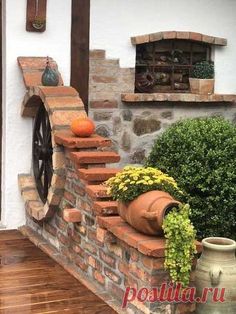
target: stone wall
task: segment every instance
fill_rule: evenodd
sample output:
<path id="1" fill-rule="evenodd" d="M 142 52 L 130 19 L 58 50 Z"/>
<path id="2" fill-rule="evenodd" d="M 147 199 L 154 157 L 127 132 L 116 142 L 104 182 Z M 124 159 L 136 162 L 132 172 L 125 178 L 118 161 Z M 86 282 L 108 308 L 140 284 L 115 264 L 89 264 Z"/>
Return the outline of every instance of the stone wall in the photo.
<path id="1" fill-rule="evenodd" d="M 190 94 L 181 94 L 184 101 L 180 101 L 181 98 L 176 94 L 169 94 L 171 99 L 167 100 L 153 101 L 121 101 L 121 94 L 130 93 L 134 93 L 135 69 L 131 68 L 120 68 L 118 59 L 114 60 L 105 58 L 105 51 L 101 50 L 93 50 L 90 54 L 89 116 L 95 121 L 97 127 L 96 132 L 101 135 L 110 137 L 113 143 L 113 147 L 121 156 L 121 165 L 128 164 L 141 164 L 150 151 L 154 141 L 169 125 L 181 119 L 186 118 L 204 116 L 221 115 L 232 121 L 236 121 L 236 105 L 231 100 L 227 101 L 217 95 L 209 101 L 203 97 L 197 98 L 193 101 L 186 101 Z"/>

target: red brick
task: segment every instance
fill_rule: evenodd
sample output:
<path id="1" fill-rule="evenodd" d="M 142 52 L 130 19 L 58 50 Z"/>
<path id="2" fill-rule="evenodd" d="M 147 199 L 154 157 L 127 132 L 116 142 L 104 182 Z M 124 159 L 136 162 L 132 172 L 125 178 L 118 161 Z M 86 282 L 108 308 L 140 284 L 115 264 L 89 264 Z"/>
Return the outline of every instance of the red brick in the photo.
<path id="1" fill-rule="evenodd" d="M 120 244 L 109 242 L 111 243 L 107 243 L 107 248 L 109 252 L 113 254 L 122 259 L 123 257 L 123 248 Z M 115 240 L 114 236 L 112 235 L 114 240 Z"/>
<path id="2" fill-rule="evenodd" d="M 97 224 L 102 228 L 106 229 L 110 229 L 115 226 L 124 225 L 122 226 L 126 225 L 126 222 L 119 216 L 112 216 L 110 217 L 96 217 L 97 221 Z"/>
<path id="3" fill-rule="evenodd" d="M 112 76 L 98 75 L 93 75 L 92 78 L 93 82 L 98 83 L 115 83 L 117 82 L 117 78 Z"/>
<path id="4" fill-rule="evenodd" d="M 71 152 L 70 154 L 70 158 L 75 162 L 79 164 L 91 164 L 96 163 L 94 164 L 111 163 L 115 163 L 120 161 L 120 156 L 117 154 L 113 152 L 107 152 L 93 151 L 87 152 Z"/>
<path id="5" fill-rule="evenodd" d="M 154 236 L 150 236 L 142 234 L 138 232 L 135 232 L 135 229 L 132 228 L 133 232 L 131 234 L 131 232 L 124 235 L 123 240 L 129 245 L 135 248 L 139 248 L 138 247 L 139 242 L 143 241 L 152 240 L 156 240 L 156 237 Z"/>
<path id="6" fill-rule="evenodd" d="M 227 44 L 227 39 L 223 38 L 221 38 L 215 37 L 214 42 L 215 46 L 216 45 L 226 46 Z"/>
<path id="7" fill-rule="evenodd" d="M 183 31 L 178 31 L 176 35 L 176 38 L 181 39 L 189 39 L 190 36 L 189 32 Z"/>
<path id="8" fill-rule="evenodd" d="M 139 233 L 135 231 L 132 227 L 127 224 L 123 225 L 121 225 L 112 227 L 110 230 L 112 233 L 120 239 L 123 240 L 126 236 L 127 238 L 127 234 L 132 233 L 137 234 L 135 235 L 139 235 Z"/>
<path id="9" fill-rule="evenodd" d="M 151 240 L 143 241 L 139 242 L 138 246 L 138 250 L 145 255 L 157 257 L 164 257 L 165 255 L 165 240 L 164 238 L 160 238 L 156 240 Z"/>
<path id="10" fill-rule="evenodd" d="M 93 268 L 100 271 L 101 273 L 102 269 L 102 264 L 96 259 L 92 256 L 90 256 L 92 255 L 88 256 L 87 260 L 89 265 Z"/>
<path id="11" fill-rule="evenodd" d="M 178 305 L 177 303 L 176 314 L 188 314 L 195 313 L 196 308 L 196 304 L 194 303 L 179 303 Z"/>
<path id="12" fill-rule="evenodd" d="M 76 257 L 75 257 L 74 261 L 77 266 L 83 271 L 87 272 L 88 266 L 88 265 L 83 259 L 78 256 Z"/>
<path id="13" fill-rule="evenodd" d="M 47 59 L 46 57 L 18 57 L 17 60 L 20 67 L 23 71 L 28 70 L 44 70 L 46 65 Z M 50 57 L 49 56 L 50 66 L 55 69 L 56 67 L 57 69 L 57 63 Z"/>
<path id="14" fill-rule="evenodd" d="M 102 243 L 113 244 L 116 242 L 116 239 L 113 234 L 108 231 L 105 229 L 98 227 L 97 226 L 96 232 L 96 236 L 98 241 Z"/>
<path id="15" fill-rule="evenodd" d="M 119 172 L 121 171 L 121 169 L 113 168 L 93 168 L 91 169 L 78 169 L 78 172 L 79 178 L 83 179 L 83 180 L 91 182 L 92 181 L 105 181 L 110 178 L 114 176 Z"/>
<path id="16" fill-rule="evenodd" d="M 77 244 L 79 243 L 72 243 L 71 248 L 74 252 L 84 258 L 86 254 L 85 253 L 83 249 L 81 248 L 82 247 Z"/>
<path id="17" fill-rule="evenodd" d="M 72 184 L 72 189 L 73 187 L 74 192 L 80 196 L 85 196 L 85 191 L 84 187 L 80 187 L 82 186 L 76 184 Z"/>
<path id="18" fill-rule="evenodd" d="M 163 33 L 163 38 L 166 39 L 175 39 L 176 37 L 176 31 L 166 31 L 164 32 Z"/>
<path id="19" fill-rule="evenodd" d="M 74 252 L 69 248 L 65 246 L 61 246 L 60 248 L 61 254 L 64 258 L 65 257 L 71 261 L 74 260 Z"/>
<path id="20" fill-rule="evenodd" d="M 99 252 L 99 255 L 102 261 L 106 263 L 106 264 L 112 268 L 115 268 L 116 263 L 116 259 L 106 253 L 104 253 L 101 249 Z"/>
<path id="21" fill-rule="evenodd" d="M 98 198 L 108 198 L 111 197 L 107 195 L 107 187 L 104 185 L 87 185 L 86 188 L 86 193 L 94 200 Z"/>
<path id="22" fill-rule="evenodd" d="M 68 201 L 68 202 L 74 206 L 75 206 L 76 201 L 76 197 L 71 193 L 67 191 L 65 191 L 64 194 L 64 199 Z"/>
<path id="23" fill-rule="evenodd" d="M 72 121 L 80 117 L 80 111 L 78 110 L 60 110 L 58 111 L 54 111 L 49 117 L 52 124 L 54 128 L 57 126 L 61 127 L 64 126 L 70 126 Z"/>
<path id="24" fill-rule="evenodd" d="M 59 131 L 55 132 L 54 137 L 56 143 L 60 145 L 62 145 L 69 148 L 89 148 L 104 147 L 111 146 L 111 140 L 108 139 L 95 134 L 94 134 L 87 138 L 82 138 L 75 136 L 72 132 L 68 130 L 69 131 Z"/>
<path id="25" fill-rule="evenodd" d="M 68 246 L 70 242 L 69 238 L 64 235 L 63 233 L 59 232 L 57 233 L 57 237 L 60 243 L 64 245 Z"/>
<path id="26" fill-rule="evenodd" d="M 97 50 L 91 50 L 89 56 L 91 57 L 89 58 L 96 59 L 105 59 L 105 50 L 95 49 Z"/>
<path id="27" fill-rule="evenodd" d="M 140 255 L 136 249 L 130 248 L 130 253 L 131 259 L 133 262 L 137 262 L 139 259 L 139 255 Z"/>
<path id="28" fill-rule="evenodd" d="M 120 284 L 121 282 L 121 277 L 119 276 L 108 268 L 106 267 L 105 266 L 104 271 L 105 276 L 106 276 L 111 280 L 117 284 Z"/>
<path id="29" fill-rule="evenodd" d="M 214 37 L 213 36 L 203 35 L 202 37 L 202 41 L 207 43 L 214 44 Z"/>
<path id="30" fill-rule="evenodd" d="M 98 241 L 97 242 L 96 232 L 95 230 L 89 229 L 88 229 L 88 239 L 93 243 L 99 246 L 100 247 L 101 247 L 105 244 L 103 243 L 102 243 Z"/>
<path id="31" fill-rule="evenodd" d="M 90 108 L 94 109 L 98 109 L 113 108 L 118 108 L 118 102 L 115 100 L 96 100 L 94 101 L 90 101 Z"/>
<path id="32" fill-rule="evenodd" d="M 84 107 L 82 100 L 78 97 L 74 96 L 75 97 L 47 97 L 45 104 L 48 110 L 52 111 L 55 110 L 71 109 L 79 110 Z M 87 116 L 85 112 L 84 114 L 86 116 Z"/>
<path id="33" fill-rule="evenodd" d="M 27 188 L 28 189 L 33 188 L 31 189 L 35 189 L 36 185 L 35 187 L 35 182 L 34 178 L 30 175 L 20 174 L 22 175 L 18 175 L 18 181 L 20 189 L 23 190 Z"/>
<path id="34" fill-rule="evenodd" d="M 44 230 L 45 230 L 54 237 L 56 237 L 57 233 L 57 229 L 53 226 L 47 223 L 44 223 Z"/>
<path id="35" fill-rule="evenodd" d="M 129 275 L 129 265 L 126 263 L 122 261 L 120 261 L 118 265 L 118 268 L 120 272 L 127 276 Z"/>
<path id="36" fill-rule="evenodd" d="M 37 71 L 31 72 L 33 71 L 27 71 L 29 72 L 24 71 L 23 76 L 24 81 L 26 88 L 32 87 L 35 86 L 42 85 L 41 80 L 42 76 L 42 72 L 41 71 Z"/>
<path id="37" fill-rule="evenodd" d="M 126 276 L 124 282 L 125 287 L 129 287 L 131 288 L 138 289 L 138 284 L 137 280 L 134 279 L 132 275 L 128 274 L 127 278 Z"/>
<path id="38" fill-rule="evenodd" d="M 146 35 L 141 35 L 133 37 L 131 37 L 131 43 L 134 45 L 142 44 L 144 43 L 148 43 L 149 41 L 149 34 L 144 34 Z"/>
<path id="39" fill-rule="evenodd" d="M 96 255 L 98 250 L 96 246 L 88 242 L 87 242 L 83 243 L 83 245 L 84 249 L 93 254 Z"/>
<path id="40" fill-rule="evenodd" d="M 93 276 L 94 278 L 99 284 L 104 285 L 105 285 L 105 279 L 104 275 L 103 275 L 98 271 L 96 270 L 93 272 Z"/>
<path id="41" fill-rule="evenodd" d="M 56 216 L 55 223 L 59 230 L 60 229 L 62 231 L 66 231 L 68 226 L 67 222 L 66 222 L 61 218 L 58 216 Z"/>
<path id="42" fill-rule="evenodd" d="M 66 86 L 58 86 L 54 87 L 50 86 L 51 87 L 40 86 L 39 88 L 38 86 L 38 91 L 39 95 L 43 95 L 43 97 L 62 96 L 60 97 L 71 96 L 78 96 L 78 92 L 72 87 Z"/>
<path id="43" fill-rule="evenodd" d="M 69 209 L 64 209 L 63 212 L 63 219 L 67 222 L 73 223 L 77 222 L 77 223 L 82 221 L 82 215 L 80 211 L 78 209 L 74 208 L 67 208 Z"/>
<path id="44" fill-rule="evenodd" d="M 79 234 L 78 235 L 78 230 L 72 228 L 68 228 L 68 232 L 67 230 L 68 234 L 69 238 L 70 238 L 74 241 L 78 243 L 82 242 L 81 241 L 81 238 Z"/>
<path id="45" fill-rule="evenodd" d="M 202 41 L 202 34 L 194 32 L 190 32 L 189 35 L 190 33 L 190 40 L 198 41 Z"/>
<path id="46" fill-rule="evenodd" d="M 97 215 L 101 215 L 105 216 L 110 215 L 114 215 L 118 214 L 117 207 L 117 202 L 115 201 L 97 201 L 99 202 L 94 202 L 94 207 L 93 205 L 94 211 Z"/>
<path id="47" fill-rule="evenodd" d="M 151 271 L 154 270 L 163 270 L 164 268 L 164 266 L 165 258 L 155 258 L 144 256 L 142 256 L 142 263 L 145 267 Z"/>

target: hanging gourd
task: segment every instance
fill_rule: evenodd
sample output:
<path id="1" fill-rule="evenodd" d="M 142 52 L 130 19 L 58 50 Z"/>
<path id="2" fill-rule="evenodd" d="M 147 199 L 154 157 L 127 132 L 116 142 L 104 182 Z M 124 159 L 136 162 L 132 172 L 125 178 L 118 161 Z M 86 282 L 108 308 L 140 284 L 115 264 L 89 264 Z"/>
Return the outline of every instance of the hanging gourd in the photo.
<path id="1" fill-rule="evenodd" d="M 59 75 L 57 70 L 52 68 L 50 64 L 49 58 L 47 56 L 47 60 L 45 69 L 42 75 L 42 77 L 41 81 L 43 86 L 58 86 L 59 82 Z"/>
<path id="2" fill-rule="evenodd" d="M 94 122 L 90 119 L 86 117 L 81 117 L 74 119 L 71 124 L 71 130 L 76 136 L 81 137 L 87 137 L 91 136 L 94 132 L 95 131 L 95 127 Z"/>

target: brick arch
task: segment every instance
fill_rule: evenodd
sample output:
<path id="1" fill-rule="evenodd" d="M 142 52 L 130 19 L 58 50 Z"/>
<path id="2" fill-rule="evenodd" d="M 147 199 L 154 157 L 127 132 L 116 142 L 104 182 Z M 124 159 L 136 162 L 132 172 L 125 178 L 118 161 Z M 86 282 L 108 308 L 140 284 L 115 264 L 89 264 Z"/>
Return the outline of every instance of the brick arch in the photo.
<path id="1" fill-rule="evenodd" d="M 164 32 L 159 32 L 153 33 L 137 36 L 131 37 L 131 41 L 133 45 L 143 44 L 146 43 L 163 40 L 169 39 L 175 39 L 190 40 L 209 44 L 222 46 L 226 46 L 227 44 L 227 39 L 208 35 L 196 32 L 184 31 L 162 31 Z"/>
<path id="2" fill-rule="evenodd" d="M 59 130 L 68 130 L 73 119 L 78 117 L 82 114 L 86 116 L 83 103 L 79 96 L 78 92 L 73 88 L 69 86 L 63 86 L 61 74 L 59 86 L 51 87 L 41 86 L 41 78 L 46 62 L 46 58 L 20 57 L 18 59 L 18 63 L 22 71 L 24 83 L 26 88 L 26 93 L 22 105 L 21 115 L 25 117 L 35 117 L 39 106 L 43 104 L 48 113 L 52 131 L 51 133 L 52 137 L 53 155 L 52 154 L 53 168 L 53 174 L 47 200 L 45 204 L 40 200 L 32 174 L 31 176 L 19 175 L 19 183 L 21 186 L 22 195 L 26 204 L 26 207 L 28 214 L 38 221 L 41 221 L 51 217 L 59 205 L 64 192 L 65 176 L 65 156 L 63 148 L 56 143 L 55 138 L 55 132 Z M 51 57 L 50 60 L 52 67 L 57 69 L 57 64 Z M 31 193 L 24 193 L 24 188 L 27 189 L 31 187 Z"/>

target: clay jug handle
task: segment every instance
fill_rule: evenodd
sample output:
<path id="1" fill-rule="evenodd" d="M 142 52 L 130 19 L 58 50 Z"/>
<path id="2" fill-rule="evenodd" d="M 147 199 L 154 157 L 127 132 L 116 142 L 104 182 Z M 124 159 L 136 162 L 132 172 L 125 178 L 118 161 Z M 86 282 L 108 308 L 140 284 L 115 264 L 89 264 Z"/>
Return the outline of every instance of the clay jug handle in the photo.
<path id="1" fill-rule="evenodd" d="M 211 283 L 214 286 L 218 285 L 220 280 L 220 276 L 222 273 L 222 269 L 218 266 L 213 266 L 210 270 L 209 275 L 210 273 Z"/>
<path id="2" fill-rule="evenodd" d="M 155 212 L 147 212 L 143 213 L 142 217 L 146 218 L 147 220 L 151 220 L 152 221 L 157 219 L 157 213 Z"/>

